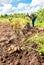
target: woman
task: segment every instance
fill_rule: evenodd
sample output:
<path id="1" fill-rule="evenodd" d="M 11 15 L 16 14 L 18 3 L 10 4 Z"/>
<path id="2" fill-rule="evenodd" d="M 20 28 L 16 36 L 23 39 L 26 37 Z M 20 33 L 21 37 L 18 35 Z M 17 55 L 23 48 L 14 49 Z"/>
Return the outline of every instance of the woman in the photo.
<path id="1" fill-rule="evenodd" d="M 37 17 L 37 16 L 33 14 L 30 16 L 29 16 L 28 12 L 27 15 L 32 21 L 32 25 L 34 28 L 34 23 Z"/>

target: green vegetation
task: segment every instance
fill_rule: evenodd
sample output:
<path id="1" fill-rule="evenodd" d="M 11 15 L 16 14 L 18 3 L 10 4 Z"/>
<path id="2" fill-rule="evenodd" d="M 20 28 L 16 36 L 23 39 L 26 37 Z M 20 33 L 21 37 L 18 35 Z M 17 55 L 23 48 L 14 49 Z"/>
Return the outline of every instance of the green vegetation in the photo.
<path id="1" fill-rule="evenodd" d="M 44 27 L 44 9 L 41 10 L 38 10 L 40 11 L 36 12 L 37 18 L 35 24 L 35 25 L 40 27 Z"/>
<path id="2" fill-rule="evenodd" d="M 44 46 L 42 46 L 39 50 L 40 55 L 41 54 L 44 54 Z"/>
<path id="3" fill-rule="evenodd" d="M 24 40 L 23 44 L 29 43 L 33 43 L 32 44 L 34 43 L 37 44 L 38 48 L 39 48 L 38 51 L 39 53 L 44 54 L 44 37 L 42 36 L 38 33 L 36 34 L 29 38 L 29 37 L 24 39 Z"/>
<path id="4" fill-rule="evenodd" d="M 4 14 L 6 15 L 1 15 L 0 18 L 0 22 L 10 22 L 9 19 L 10 18 L 12 18 L 11 22 L 15 24 L 15 22 L 18 22 L 18 20 L 21 24 L 22 25 L 26 24 L 28 21 L 31 25 L 31 20 L 24 14 L 9 14 L 11 15 Z M 37 18 L 35 22 L 35 26 L 44 27 L 44 9 L 40 10 L 39 11 L 34 13 L 35 15 L 36 13 L 37 17 Z M 32 13 L 32 14 L 33 14 L 33 13 Z"/>
<path id="5" fill-rule="evenodd" d="M 1 17 L 6 18 L 10 18 L 8 17 L 17 18 L 25 18 L 26 17 L 25 14 L 9 14 L 11 15 L 4 14 L 6 15 L 1 15 L 0 18 L 3 18 Z"/>

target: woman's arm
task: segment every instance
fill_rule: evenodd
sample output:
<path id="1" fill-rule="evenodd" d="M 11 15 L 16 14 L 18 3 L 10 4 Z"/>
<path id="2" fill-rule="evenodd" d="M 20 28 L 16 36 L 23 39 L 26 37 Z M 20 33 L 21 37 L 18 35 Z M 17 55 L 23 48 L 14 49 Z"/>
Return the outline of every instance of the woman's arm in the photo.
<path id="1" fill-rule="evenodd" d="M 29 16 L 28 12 L 27 15 L 25 16 L 28 16 L 31 20 L 32 18 L 32 16 Z"/>

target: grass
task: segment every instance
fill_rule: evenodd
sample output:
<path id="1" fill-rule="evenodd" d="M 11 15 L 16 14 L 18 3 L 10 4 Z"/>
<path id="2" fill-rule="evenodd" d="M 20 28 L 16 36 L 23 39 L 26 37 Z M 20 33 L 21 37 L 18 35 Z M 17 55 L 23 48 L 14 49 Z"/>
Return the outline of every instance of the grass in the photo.
<path id="1" fill-rule="evenodd" d="M 9 18 L 0 18 L 0 23 L 5 23 L 10 22 L 14 25 L 16 22 L 21 24 L 21 26 L 26 24 L 28 21 L 27 19 L 19 18 L 12 18 L 11 22 L 10 20 L 9 22 Z"/>
<path id="2" fill-rule="evenodd" d="M 21 24 L 21 26 L 25 25 L 28 21 L 32 26 L 32 21 L 27 18 L 26 19 L 22 18 L 12 18 L 11 22 L 13 25 L 17 22 Z M 0 23 L 5 23 L 10 22 L 9 19 L 10 18 L 0 18 Z M 35 21 L 35 26 L 38 26 L 44 28 L 44 21 L 41 23 L 37 21 Z"/>
<path id="3" fill-rule="evenodd" d="M 42 36 L 40 36 L 42 35 L 38 33 L 36 34 L 29 38 L 29 37 L 24 39 L 24 40 L 23 44 L 32 43 L 37 44 L 38 48 L 39 48 L 38 51 L 40 54 L 44 54 L 44 37 Z"/>
<path id="4" fill-rule="evenodd" d="M 5 23 L 9 22 L 9 19 L 7 18 L 0 18 L 0 23 Z"/>
<path id="5" fill-rule="evenodd" d="M 42 22 L 41 23 L 36 21 L 35 24 L 35 26 L 40 26 L 38 27 L 44 28 L 44 21 Z"/>

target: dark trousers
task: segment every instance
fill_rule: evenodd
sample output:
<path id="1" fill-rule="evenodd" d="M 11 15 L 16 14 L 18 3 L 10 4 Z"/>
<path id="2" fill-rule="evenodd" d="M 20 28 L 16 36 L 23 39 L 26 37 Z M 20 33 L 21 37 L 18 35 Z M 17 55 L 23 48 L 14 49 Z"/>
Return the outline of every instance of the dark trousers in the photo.
<path id="1" fill-rule="evenodd" d="M 32 25 L 34 28 L 34 21 L 32 21 Z"/>

